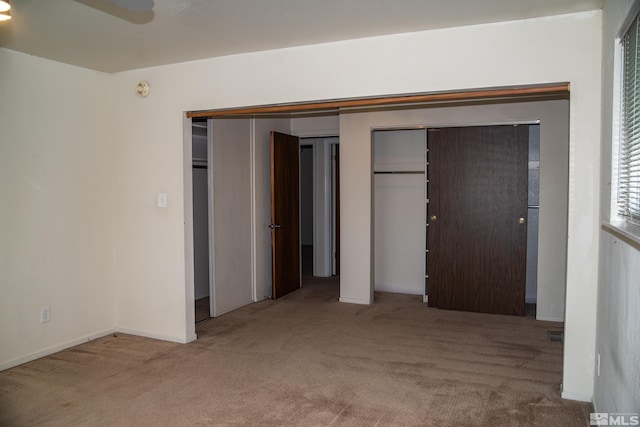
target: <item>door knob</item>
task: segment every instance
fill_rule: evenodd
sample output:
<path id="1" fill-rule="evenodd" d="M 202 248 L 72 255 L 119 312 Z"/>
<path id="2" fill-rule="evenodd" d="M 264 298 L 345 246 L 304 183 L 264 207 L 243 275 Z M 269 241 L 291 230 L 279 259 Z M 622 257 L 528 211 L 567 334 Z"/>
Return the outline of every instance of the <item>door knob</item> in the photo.
<path id="1" fill-rule="evenodd" d="M 435 215 L 431 215 L 429 218 L 430 221 L 432 222 L 436 222 L 437 220 L 437 216 Z"/>
<path id="2" fill-rule="evenodd" d="M 519 224 L 525 224 L 525 219 L 524 217 L 520 217 L 518 221 Z"/>
<path id="3" fill-rule="evenodd" d="M 273 229 L 282 228 L 282 225 L 274 224 L 269 224 L 268 227 L 273 230 Z"/>

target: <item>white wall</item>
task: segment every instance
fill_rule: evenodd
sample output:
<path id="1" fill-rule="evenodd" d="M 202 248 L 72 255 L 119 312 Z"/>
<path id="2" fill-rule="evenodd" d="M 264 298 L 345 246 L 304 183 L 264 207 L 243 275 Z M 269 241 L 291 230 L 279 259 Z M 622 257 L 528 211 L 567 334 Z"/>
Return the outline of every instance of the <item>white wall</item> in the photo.
<path id="1" fill-rule="evenodd" d="M 640 286 L 640 251 L 607 231 L 601 231 L 600 264 L 597 317 L 597 333 L 596 352 L 600 354 L 600 376 L 595 376 L 594 405 L 597 411 L 618 413 L 640 411 L 640 388 L 638 384 L 640 376 Z M 634 2 L 630 0 L 623 1 L 605 1 L 603 13 L 602 88 L 602 120 L 601 215 L 604 223 L 609 222 L 611 205 L 611 184 L 616 181 L 612 174 L 612 143 L 617 117 L 614 98 L 614 62 L 615 40 Z M 636 236 L 640 235 L 636 227 Z"/>
<path id="2" fill-rule="evenodd" d="M 339 117 L 337 113 L 329 113 L 327 114 L 317 114 L 305 116 L 293 116 L 291 119 L 291 133 L 302 138 L 309 137 L 334 137 L 339 135 Z"/>
<path id="3" fill-rule="evenodd" d="M 0 291 L 0 370 L 109 332 L 115 328 L 113 240 L 113 181 L 111 76 L 7 50 L 0 49 Z M 40 324 L 40 307 L 46 305 L 51 307 L 51 322 Z"/>
<path id="4" fill-rule="evenodd" d="M 598 301 L 597 351 L 600 355 L 600 376 L 595 377 L 594 405 L 598 412 L 624 413 L 640 411 L 640 316 L 638 309 L 640 302 L 640 251 L 604 230 L 601 234 L 601 268 Z"/>
<path id="5" fill-rule="evenodd" d="M 176 340 L 189 340 L 186 310 L 188 293 L 185 289 L 184 205 L 177 202 L 183 199 L 183 111 L 191 110 L 351 97 L 567 81 L 571 83 L 569 143 L 570 147 L 566 327 L 564 396 L 589 400 L 592 396 L 594 359 L 598 237 L 600 94 L 601 15 L 598 11 L 536 19 L 420 32 L 253 53 L 125 72 L 114 75 L 114 105 L 116 264 L 118 323 Z M 371 152 L 357 143 L 341 139 L 342 222 L 341 300 L 370 303 L 372 290 L 371 235 Z M 151 84 L 151 95 L 141 100 L 134 95 L 135 83 L 145 79 Z M 160 212 L 153 204 L 160 188 L 168 193 L 170 207 Z M 340 77 L 324 72 L 328 63 L 339 65 Z M 347 116 L 342 116 L 340 129 L 349 125 Z"/>

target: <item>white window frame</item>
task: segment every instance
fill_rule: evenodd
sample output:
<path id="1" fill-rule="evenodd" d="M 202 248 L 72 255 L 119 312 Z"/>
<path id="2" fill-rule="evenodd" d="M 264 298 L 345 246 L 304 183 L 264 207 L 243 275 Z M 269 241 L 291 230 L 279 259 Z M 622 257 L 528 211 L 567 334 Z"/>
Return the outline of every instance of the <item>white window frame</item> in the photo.
<path id="1" fill-rule="evenodd" d="M 619 60 L 620 72 L 616 74 L 620 77 L 619 90 L 620 98 L 618 103 L 619 117 L 619 133 L 616 153 L 617 157 L 616 168 L 617 176 L 616 185 L 618 217 L 635 225 L 640 225 L 640 178 L 637 170 L 640 166 L 640 48 L 640 16 L 635 9 L 631 15 L 631 22 L 624 27 L 624 31 L 619 39 Z M 625 47 L 629 36 L 634 36 L 635 45 L 633 51 L 629 54 Z M 631 63 L 634 67 L 629 80 L 627 80 L 627 59 L 631 54 Z M 627 112 L 626 108 L 628 100 L 632 108 Z M 630 149 L 631 153 L 625 157 L 626 151 Z M 638 129 L 625 134 L 631 128 Z M 626 84 L 631 81 L 630 88 Z M 626 97 L 631 94 L 630 100 Z M 626 123 L 632 123 L 631 127 Z"/>
<path id="2" fill-rule="evenodd" d="M 640 1 L 636 1 L 629 14 L 625 22 L 621 27 L 616 40 L 616 48 L 614 54 L 614 81 L 613 118 L 612 153 L 613 160 L 612 169 L 611 215 L 612 224 L 623 229 L 618 232 L 623 232 L 629 237 L 633 237 L 633 240 L 640 239 L 640 222 L 631 220 L 621 214 L 621 208 L 619 203 L 621 194 L 620 177 L 622 159 L 621 154 L 622 144 L 624 144 L 623 138 L 624 126 L 623 120 L 624 84 L 624 65 L 625 61 L 624 46 L 624 38 L 631 27 L 640 17 Z M 638 107 L 640 110 L 640 93 L 638 96 Z M 638 73 L 640 73 L 640 62 L 638 62 Z M 640 59 L 640 52 L 638 55 Z"/>

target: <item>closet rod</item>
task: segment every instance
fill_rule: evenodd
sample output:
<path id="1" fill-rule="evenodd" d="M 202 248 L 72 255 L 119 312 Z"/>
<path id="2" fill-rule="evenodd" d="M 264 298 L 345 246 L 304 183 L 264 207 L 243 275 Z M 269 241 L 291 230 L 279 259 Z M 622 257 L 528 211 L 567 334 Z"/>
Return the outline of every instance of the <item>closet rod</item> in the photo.
<path id="1" fill-rule="evenodd" d="M 374 174 L 423 174 L 426 172 L 422 171 L 374 171 Z"/>

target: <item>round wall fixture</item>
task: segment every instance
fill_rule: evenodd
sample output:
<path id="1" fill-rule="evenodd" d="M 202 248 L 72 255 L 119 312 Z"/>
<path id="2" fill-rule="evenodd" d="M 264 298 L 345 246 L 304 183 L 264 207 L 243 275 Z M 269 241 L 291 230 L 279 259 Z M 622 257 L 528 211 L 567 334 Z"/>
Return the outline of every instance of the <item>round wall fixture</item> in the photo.
<path id="1" fill-rule="evenodd" d="M 149 84 L 145 81 L 142 81 L 137 84 L 136 89 L 136 94 L 140 97 L 145 97 L 148 95 L 150 88 Z"/>

